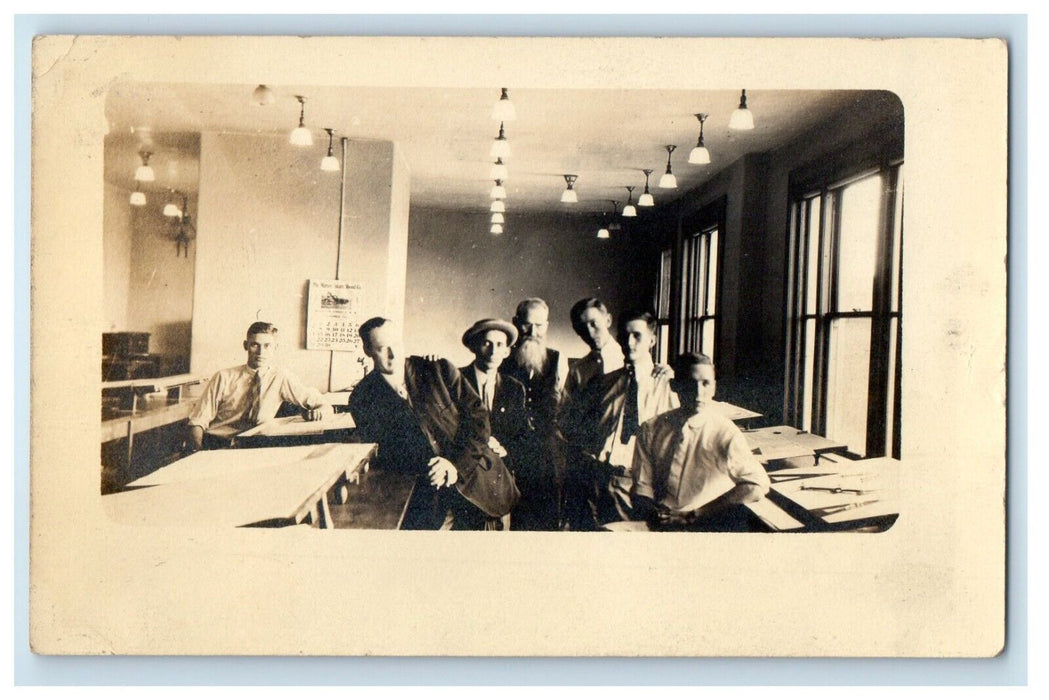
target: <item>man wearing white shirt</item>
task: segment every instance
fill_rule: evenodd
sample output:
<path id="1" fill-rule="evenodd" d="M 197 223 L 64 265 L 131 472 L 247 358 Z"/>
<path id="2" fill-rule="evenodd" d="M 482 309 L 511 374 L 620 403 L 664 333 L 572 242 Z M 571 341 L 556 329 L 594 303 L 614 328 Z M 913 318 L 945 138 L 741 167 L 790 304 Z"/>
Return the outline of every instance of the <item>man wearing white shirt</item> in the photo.
<path id="1" fill-rule="evenodd" d="M 678 406 L 677 398 L 670 387 L 671 373 L 668 368 L 654 363 L 651 352 L 655 344 L 656 321 L 649 312 L 637 312 L 622 316 L 619 325 L 619 342 L 626 362 L 621 369 L 593 378 L 579 391 L 567 399 L 559 422 L 564 438 L 580 458 L 572 462 L 576 472 L 571 482 L 575 484 L 566 507 L 570 527 L 574 529 L 593 529 L 613 521 L 631 519 L 631 493 L 633 478 L 631 470 L 637 430 L 641 423 Z"/>
<path id="2" fill-rule="evenodd" d="M 274 418 L 282 403 L 286 401 L 305 410 L 304 417 L 308 420 L 320 420 L 333 414 L 333 410 L 317 390 L 304 384 L 292 374 L 272 365 L 277 349 L 277 328 L 269 323 L 260 321 L 254 323 L 248 328 L 243 346 L 248 355 L 246 365 L 221 370 L 212 377 L 199 403 L 189 417 L 189 434 L 186 447 L 190 451 L 200 450 L 205 442 L 205 434 L 209 436 L 208 446 L 220 446 L 237 434 L 253 426 Z"/>
<path id="3" fill-rule="evenodd" d="M 655 529 L 683 529 L 713 531 L 746 531 L 749 515 L 742 505 L 761 499 L 770 489 L 770 480 L 761 464 L 753 455 L 744 436 L 737 426 L 712 406 L 716 385 L 714 368 L 708 356 L 684 354 L 675 362 L 675 378 L 672 383 L 682 406 L 644 423 L 640 428 L 633 464 L 635 482 L 633 494 L 634 519 L 645 520 Z"/>

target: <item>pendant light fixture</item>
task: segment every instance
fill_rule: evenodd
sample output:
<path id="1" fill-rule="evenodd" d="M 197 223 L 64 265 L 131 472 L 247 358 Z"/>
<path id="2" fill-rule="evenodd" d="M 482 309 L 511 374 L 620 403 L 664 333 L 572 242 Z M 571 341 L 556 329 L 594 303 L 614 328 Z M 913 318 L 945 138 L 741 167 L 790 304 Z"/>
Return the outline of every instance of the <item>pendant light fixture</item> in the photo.
<path id="1" fill-rule="evenodd" d="M 676 145 L 666 145 L 665 147 L 668 153 L 668 157 L 666 171 L 661 177 L 659 183 L 659 187 L 665 189 L 672 189 L 677 187 L 677 183 L 676 178 L 673 174 L 671 168 L 671 154 L 676 149 Z"/>
<path id="2" fill-rule="evenodd" d="M 490 229 L 490 233 L 498 235 L 503 233 L 503 226 L 497 223 L 491 225 Z"/>
<path id="3" fill-rule="evenodd" d="M 130 204 L 134 206 L 144 206 L 147 202 L 145 194 L 141 191 L 136 189 L 136 191 L 132 192 L 130 196 Z"/>
<path id="4" fill-rule="evenodd" d="M 274 103 L 276 98 L 272 90 L 264 84 L 259 84 L 252 93 L 252 103 L 258 106 L 267 106 Z"/>
<path id="5" fill-rule="evenodd" d="M 501 179 L 496 179 L 493 187 L 490 192 L 490 199 L 503 200 L 506 198 L 506 192 Z"/>
<path id="6" fill-rule="evenodd" d="M 338 160 L 333 153 L 333 135 L 334 129 L 330 128 L 325 128 L 325 130 L 328 134 L 329 138 L 329 142 L 327 154 L 321 161 L 321 170 L 328 172 L 338 172 L 340 169 L 340 165 Z"/>
<path id="7" fill-rule="evenodd" d="M 501 96 L 493 108 L 491 115 L 491 119 L 501 122 L 516 120 L 516 112 L 513 103 L 510 101 L 507 88 L 501 88 Z"/>
<path id="8" fill-rule="evenodd" d="M 505 223 L 505 219 L 503 213 L 493 213 L 491 216 L 491 224 L 501 224 Z"/>
<path id="9" fill-rule="evenodd" d="M 653 171 L 652 169 L 643 169 L 645 176 L 645 188 L 643 194 L 639 197 L 638 206 L 647 207 L 654 206 L 654 200 L 649 190 L 649 177 Z"/>
<path id="10" fill-rule="evenodd" d="M 628 218 L 637 216 L 637 212 L 635 207 L 632 202 L 632 193 L 635 188 L 634 186 L 626 186 L 628 193 L 628 201 L 622 211 L 622 216 Z"/>
<path id="11" fill-rule="evenodd" d="M 313 142 L 312 133 L 304 126 L 304 106 L 306 99 L 303 95 L 295 95 L 300 104 L 300 114 L 298 126 L 290 133 L 289 140 L 291 144 L 299 146 L 312 146 Z"/>
<path id="12" fill-rule="evenodd" d="M 729 128 L 733 130 L 750 130 L 754 129 L 754 122 L 753 115 L 747 106 L 746 90 L 742 89 L 739 106 L 730 117 Z"/>
<path id="13" fill-rule="evenodd" d="M 169 217 L 181 217 L 183 212 L 179 209 L 178 205 L 173 202 L 169 201 L 165 205 L 163 209 L 163 215 Z"/>
<path id="14" fill-rule="evenodd" d="M 511 153 L 511 149 L 505 135 L 504 125 L 501 121 L 498 135 L 494 140 L 490 150 L 490 156 L 497 159 L 508 158 Z"/>
<path id="15" fill-rule="evenodd" d="M 574 203 L 578 202 L 577 192 L 574 189 L 574 182 L 577 180 L 578 176 L 574 174 L 565 174 L 563 176 L 566 182 L 567 186 L 563 192 L 560 199 L 561 203 Z"/>
<path id="16" fill-rule="evenodd" d="M 490 172 L 490 178 L 494 180 L 500 180 L 508 178 L 508 167 L 503 163 L 502 158 L 497 158 L 496 162 L 491 165 Z"/>
<path id="17" fill-rule="evenodd" d="M 703 129 L 704 123 L 708 115 L 703 113 L 694 114 L 700 123 L 700 131 L 696 147 L 691 150 L 688 161 L 691 164 L 701 165 L 710 163 L 710 155 L 704 143 L 704 136 Z"/>
<path id="18" fill-rule="evenodd" d="M 139 155 L 141 159 L 141 165 L 137 167 L 134 176 L 134 180 L 140 182 L 151 182 L 155 181 L 155 173 L 153 169 L 149 164 L 150 157 L 153 155 L 151 151 L 140 151 Z"/>
<path id="19" fill-rule="evenodd" d="M 493 200 L 490 206 L 490 211 L 494 213 L 505 213 L 505 203 L 501 200 Z"/>

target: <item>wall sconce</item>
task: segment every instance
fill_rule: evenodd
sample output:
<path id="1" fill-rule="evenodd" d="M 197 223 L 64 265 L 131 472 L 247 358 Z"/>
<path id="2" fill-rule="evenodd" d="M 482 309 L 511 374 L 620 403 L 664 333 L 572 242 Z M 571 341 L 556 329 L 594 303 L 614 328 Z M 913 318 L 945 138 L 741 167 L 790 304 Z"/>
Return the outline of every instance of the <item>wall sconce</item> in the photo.
<path id="1" fill-rule="evenodd" d="M 560 199 L 561 203 L 574 203 L 578 202 L 577 192 L 574 189 L 574 184 L 578 177 L 576 174 L 565 174 L 563 176 L 566 182 L 567 186 L 563 192 Z"/>
<path id="2" fill-rule="evenodd" d="M 507 88 L 501 88 L 501 96 L 493 108 L 491 115 L 493 120 L 502 122 L 516 120 L 516 112 L 513 103 L 510 101 Z"/>
<path id="3" fill-rule="evenodd" d="M 338 172 L 340 169 L 340 165 L 338 160 L 333 153 L 333 128 L 325 128 L 325 131 L 328 133 L 329 139 L 327 154 L 321 161 L 321 170 L 328 172 Z"/>
<path id="4" fill-rule="evenodd" d="M 653 171 L 652 169 L 643 169 L 645 176 L 645 188 L 643 194 L 639 197 L 638 206 L 647 207 L 654 206 L 654 200 L 649 190 L 649 177 Z"/>
<path id="5" fill-rule="evenodd" d="M 511 150 L 508 142 L 505 136 L 504 125 L 501 121 L 498 135 L 493 141 L 490 151 L 490 157 L 498 159 L 503 158 L 507 158 L 511 155 Z"/>
<path id="6" fill-rule="evenodd" d="M 671 168 L 671 154 L 677 147 L 673 145 L 666 145 L 665 147 L 668 153 L 668 159 L 665 173 L 661 177 L 659 184 L 659 188 L 672 189 L 677 187 L 677 183 L 676 178 L 673 174 Z"/>
<path id="7" fill-rule="evenodd" d="M 733 130 L 750 130 L 754 129 L 754 121 L 752 112 L 748 109 L 747 104 L 746 92 L 743 88 L 741 95 L 739 106 L 730 117 L 729 128 Z"/>
<path id="8" fill-rule="evenodd" d="M 497 179 L 493 187 L 490 192 L 490 199 L 503 200 L 506 198 L 506 191 L 502 184 L 502 180 Z"/>
<path id="9" fill-rule="evenodd" d="M 289 141 L 291 144 L 299 146 L 312 146 L 313 142 L 312 133 L 304 126 L 304 106 L 306 98 L 300 95 L 295 95 L 300 104 L 300 115 L 298 125 L 290 134 Z"/>
<path id="10" fill-rule="evenodd" d="M 628 201 L 622 211 L 622 216 L 628 218 L 637 216 L 636 209 L 632 202 L 632 192 L 635 187 L 633 186 L 626 186 L 628 193 Z"/>
<path id="11" fill-rule="evenodd" d="M 148 151 L 140 151 L 141 165 L 138 166 L 134 174 L 134 180 L 140 182 L 151 182 L 155 181 L 155 173 L 153 169 L 149 164 L 149 160 L 153 153 Z"/>
<path id="12" fill-rule="evenodd" d="M 697 164 L 701 165 L 710 163 L 710 154 L 704 144 L 704 138 L 703 129 L 704 123 L 708 115 L 703 113 L 694 114 L 700 123 L 700 131 L 696 147 L 691 150 L 688 161 L 691 164 Z"/>
<path id="13" fill-rule="evenodd" d="M 188 198 L 186 194 L 178 191 L 173 191 L 172 196 L 181 198 L 181 208 L 173 202 L 168 202 L 163 209 L 163 215 L 178 219 L 177 224 L 178 228 L 174 238 L 176 242 L 176 256 L 188 257 L 188 251 L 189 241 L 197 234 L 188 211 Z"/>

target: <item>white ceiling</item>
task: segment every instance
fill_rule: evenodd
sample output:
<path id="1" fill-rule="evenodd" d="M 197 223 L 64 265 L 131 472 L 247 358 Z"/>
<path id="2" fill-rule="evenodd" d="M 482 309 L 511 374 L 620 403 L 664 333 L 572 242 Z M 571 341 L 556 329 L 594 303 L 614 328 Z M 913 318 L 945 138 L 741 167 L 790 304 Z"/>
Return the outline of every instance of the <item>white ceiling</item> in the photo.
<path id="1" fill-rule="evenodd" d="M 110 129 L 107 147 L 106 179 L 129 188 L 141 141 L 151 142 L 157 179 L 151 190 L 171 188 L 195 192 L 199 169 L 199 133 L 208 131 L 286 135 L 297 123 L 300 109 L 295 94 L 306 96 L 305 124 L 312 129 L 318 164 L 328 145 L 324 127 L 334 127 L 337 137 L 395 141 L 402 148 L 411 172 L 412 205 L 487 211 L 491 185 L 489 147 L 500 125 L 489 117 L 499 90 L 459 89 L 270 86 L 278 99 L 264 108 L 249 100 L 255 85 L 151 84 L 116 84 L 108 95 L 106 111 Z M 748 103 L 757 127 L 751 132 L 730 132 L 726 125 L 739 100 L 739 92 L 692 90 L 511 90 L 518 118 L 506 124 L 506 135 L 514 152 L 508 160 L 508 211 L 562 210 L 571 206 L 559 203 L 566 173 L 578 174 L 579 211 L 608 211 L 613 199 L 624 203 L 627 185 L 635 185 L 634 201 L 644 186 L 643 168 L 652 168 L 652 192 L 658 204 L 675 199 L 746 153 L 766 151 L 784 143 L 864 95 L 856 91 L 747 91 Z M 695 112 L 709 113 L 704 136 L 713 162 L 703 167 L 686 164 L 700 131 Z M 655 187 L 668 159 L 664 144 L 677 145 L 671 161 L 680 186 L 674 191 Z"/>

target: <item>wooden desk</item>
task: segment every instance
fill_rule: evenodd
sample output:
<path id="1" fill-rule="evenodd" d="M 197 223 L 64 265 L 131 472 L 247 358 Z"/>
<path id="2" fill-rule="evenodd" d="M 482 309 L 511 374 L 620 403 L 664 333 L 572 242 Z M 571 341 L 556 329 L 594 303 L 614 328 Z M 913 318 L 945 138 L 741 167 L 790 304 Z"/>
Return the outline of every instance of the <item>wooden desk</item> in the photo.
<path id="1" fill-rule="evenodd" d="M 295 524 L 309 524 L 315 527 L 333 527 L 329 501 L 344 502 L 354 481 L 364 472 L 377 447 L 373 444 L 330 444 L 294 447 L 201 451 L 131 483 L 125 491 L 103 496 L 103 505 L 108 515 L 118 522 L 140 525 L 162 525 L 183 524 L 199 527 L 281 526 Z"/>
<path id="2" fill-rule="evenodd" d="M 878 532 L 888 529 L 898 517 L 898 487 L 901 462 L 890 458 L 852 460 L 836 455 L 813 466 L 793 468 L 771 472 L 772 488 L 767 498 L 748 507 L 771 529 L 779 531 L 863 531 Z"/>
<path id="3" fill-rule="evenodd" d="M 272 419 L 239 433 L 236 437 L 237 441 L 251 437 L 285 437 L 309 435 L 316 435 L 332 431 L 348 431 L 356 427 L 351 414 L 347 413 L 337 413 L 321 421 L 306 421 L 303 417 L 298 415 Z"/>
<path id="4" fill-rule="evenodd" d="M 764 428 L 744 431 L 744 435 L 753 452 L 763 463 L 794 458 L 812 457 L 813 463 L 817 462 L 821 454 L 832 452 L 845 452 L 847 445 L 834 440 L 802 431 L 790 426 L 771 426 Z"/>
<path id="5" fill-rule="evenodd" d="M 711 402 L 713 408 L 715 408 L 732 421 L 748 421 L 756 418 L 760 418 L 763 414 L 726 402 L 718 401 Z"/>

